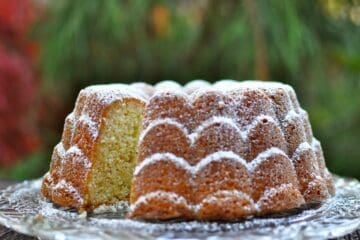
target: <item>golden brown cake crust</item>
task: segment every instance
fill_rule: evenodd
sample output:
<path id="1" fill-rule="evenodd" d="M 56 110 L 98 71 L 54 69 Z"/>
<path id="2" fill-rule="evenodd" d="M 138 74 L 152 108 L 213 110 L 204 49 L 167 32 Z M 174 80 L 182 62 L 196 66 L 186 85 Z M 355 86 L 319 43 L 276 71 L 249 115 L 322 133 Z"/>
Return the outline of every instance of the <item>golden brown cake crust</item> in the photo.
<path id="1" fill-rule="evenodd" d="M 112 106 L 119 104 L 127 104 L 131 102 L 144 106 L 145 102 L 145 98 L 142 94 L 142 92 L 138 92 L 125 85 L 117 84 L 116 85 L 94 86 L 86 88 L 80 92 L 75 105 L 74 111 L 66 118 L 61 142 L 55 146 L 53 153 L 49 171 L 44 177 L 41 190 L 44 196 L 54 202 L 62 206 L 77 208 L 79 211 L 92 209 L 97 206 L 89 204 L 88 186 L 91 176 L 91 168 L 96 158 L 96 153 L 95 148 L 98 142 L 98 136 L 101 135 L 103 118 Z"/>
<path id="2" fill-rule="evenodd" d="M 138 164 L 134 173 L 131 196 L 131 208 L 130 217 L 135 218 L 164 220 L 173 218 L 190 219 L 235 219 L 254 214 L 264 214 L 296 208 L 306 203 L 322 201 L 334 193 L 331 175 L 326 169 L 320 143 L 313 137 L 307 113 L 299 105 L 294 91 L 290 86 L 278 83 L 220 81 L 212 86 L 201 83 L 199 90 L 194 86 L 181 90 L 175 88 L 155 90 L 146 107 L 142 133 L 139 140 Z"/>
<path id="3" fill-rule="evenodd" d="M 290 86 L 278 83 L 238 82 L 224 80 L 211 85 L 204 81 L 194 81 L 182 87 L 176 83 L 167 81 L 153 87 L 143 83 L 128 85 L 94 86 L 86 88 L 79 93 L 73 112 L 66 118 L 61 142 L 55 146 L 49 171 L 44 178 L 42 188 L 43 195 L 57 204 L 82 210 L 90 210 L 98 206 L 89 203 L 89 184 L 96 155 L 95 149 L 102 131 L 102 119 L 113 105 L 133 102 L 146 107 L 138 149 L 138 160 L 134 175 L 130 198 L 131 208 L 130 217 L 146 219 L 171 219 L 175 218 L 211 220 L 218 219 L 231 220 L 251 215 L 272 213 L 298 207 L 306 203 L 322 201 L 335 192 L 331 175 L 326 167 L 320 143 L 313 136 L 307 113 L 300 107 L 294 91 Z"/>

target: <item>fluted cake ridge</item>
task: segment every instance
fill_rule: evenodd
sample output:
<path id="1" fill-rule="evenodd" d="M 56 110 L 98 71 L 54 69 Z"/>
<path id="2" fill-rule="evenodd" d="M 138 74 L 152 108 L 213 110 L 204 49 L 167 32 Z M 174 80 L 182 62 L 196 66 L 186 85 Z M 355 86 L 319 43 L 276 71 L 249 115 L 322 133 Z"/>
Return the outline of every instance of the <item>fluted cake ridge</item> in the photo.
<path id="1" fill-rule="evenodd" d="M 81 91 L 77 99 L 74 110 L 66 119 L 61 142 L 55 147 L 49 172 L 44 179 L 42 193 L 56 203 L 82 210 L 92 209 L 101 204 L 130 199 L 131 206 L 130 217 L 148 219 L 170 219 L 174 218 L 197 219 L 235 219 L 254 214 L 265 214 L 299 207 L 306 203 L 321 202 L 334 193 L 332 178 L 326 167 L 320 143 L 313 136 L 307 112 L 299 106 L 295 92 L 290 85 L 275 82 L 222 80 L 212 84 L 202 80 L 194 80 L 183 87 L 173 81 L 164 81 L 153 86 L 143 83 L 91 86 Z"/>

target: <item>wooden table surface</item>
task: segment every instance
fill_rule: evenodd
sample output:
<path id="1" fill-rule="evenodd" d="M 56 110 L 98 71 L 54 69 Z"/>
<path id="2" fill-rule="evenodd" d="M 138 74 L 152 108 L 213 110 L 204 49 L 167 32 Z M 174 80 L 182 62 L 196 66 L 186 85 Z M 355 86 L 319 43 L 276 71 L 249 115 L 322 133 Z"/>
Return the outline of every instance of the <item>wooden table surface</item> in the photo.
<path id="1" fill-rule="evenodd" d="M 18 233 L 1 225 L 0 226 L 0 239 L 3 240 L 33 240 L 37 239 L 37 238 Z M 353 233 L 340 238 L 337 239 L 346 240 L 360 240 L 360 228 L 359 230 Z M 12 184 L 16 183 L 16 182 L 8 180 L 1 180 L 0 178 L 0 189 L 6 188 L 8 186 Z"/>

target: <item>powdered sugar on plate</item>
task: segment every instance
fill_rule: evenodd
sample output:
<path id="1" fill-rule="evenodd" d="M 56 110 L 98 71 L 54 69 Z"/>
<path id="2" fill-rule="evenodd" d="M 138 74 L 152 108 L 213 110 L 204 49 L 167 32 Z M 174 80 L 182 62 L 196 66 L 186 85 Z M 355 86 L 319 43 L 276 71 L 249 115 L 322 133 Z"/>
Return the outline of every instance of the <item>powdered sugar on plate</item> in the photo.
<path id="1" fill-rule="evenodd" d="M 125 202 L 120 202 L 110 206 L 101 206 L 91 213 L 79 214 L 75 210 L 56 206 L 42 197 L 40 192 L 41 180 L 28 181 L 12 186 L 1 192 L 0 197 L 0 223 L 17 231 L 46 239 L 116 239 L 123 238 L 130 239 L 159 238 L 163 239 L 176 238 L 185 238 L 198 239 L 211 238 L 215 239 L 222 238 L 238 238 L 245 239 L 260 238 L 293 239 L 311 238 L 322 239 L 339 237 L 352 232 L 360 228 L 360 184 L 357 180 L 335 177 L 336 195 L 320 205 L 310 206 L 306 209 L 299 209 L 291 212 L 263 217 L 253 217 L 234 222 L 214 222 L 184 221 L 150 222 L 130 220 L 125 218 L 129 205 Z"/>

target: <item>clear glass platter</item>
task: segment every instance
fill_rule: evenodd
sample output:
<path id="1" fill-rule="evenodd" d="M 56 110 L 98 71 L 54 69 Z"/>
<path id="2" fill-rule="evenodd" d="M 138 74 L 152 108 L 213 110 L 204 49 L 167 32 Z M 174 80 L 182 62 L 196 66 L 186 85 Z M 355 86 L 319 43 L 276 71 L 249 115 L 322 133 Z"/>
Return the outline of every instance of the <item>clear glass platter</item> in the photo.
<path id="1" fill-rule="evenodd" d="M 356 180 L 334 176 L 336 188 L 336 195 L 320 205 L 308 206 L 304 209 L 298 209 L 291 212 L 263 217 L 250 218 L 235 222 L 210 222 L 188 221 L 148 222 L 129 220 L 124 217 L 128 208 L 127 203 L 121 202 L 112 206 L 103 206 L 88 214 L 79 214 L 73 210 L 56 206 L 43 198 L 40 192 L 41 179 L 23 182 L 12 186 L 0 192 L 0 223 L 18 232 L 39 237 L 43 239 L 150 239 L 158 238 L 163 239 L 175 238 L 208 239 L 228 238 L 255 239 L 323 239 L 340 237 L 360 229 L 360 183 Z"/>

